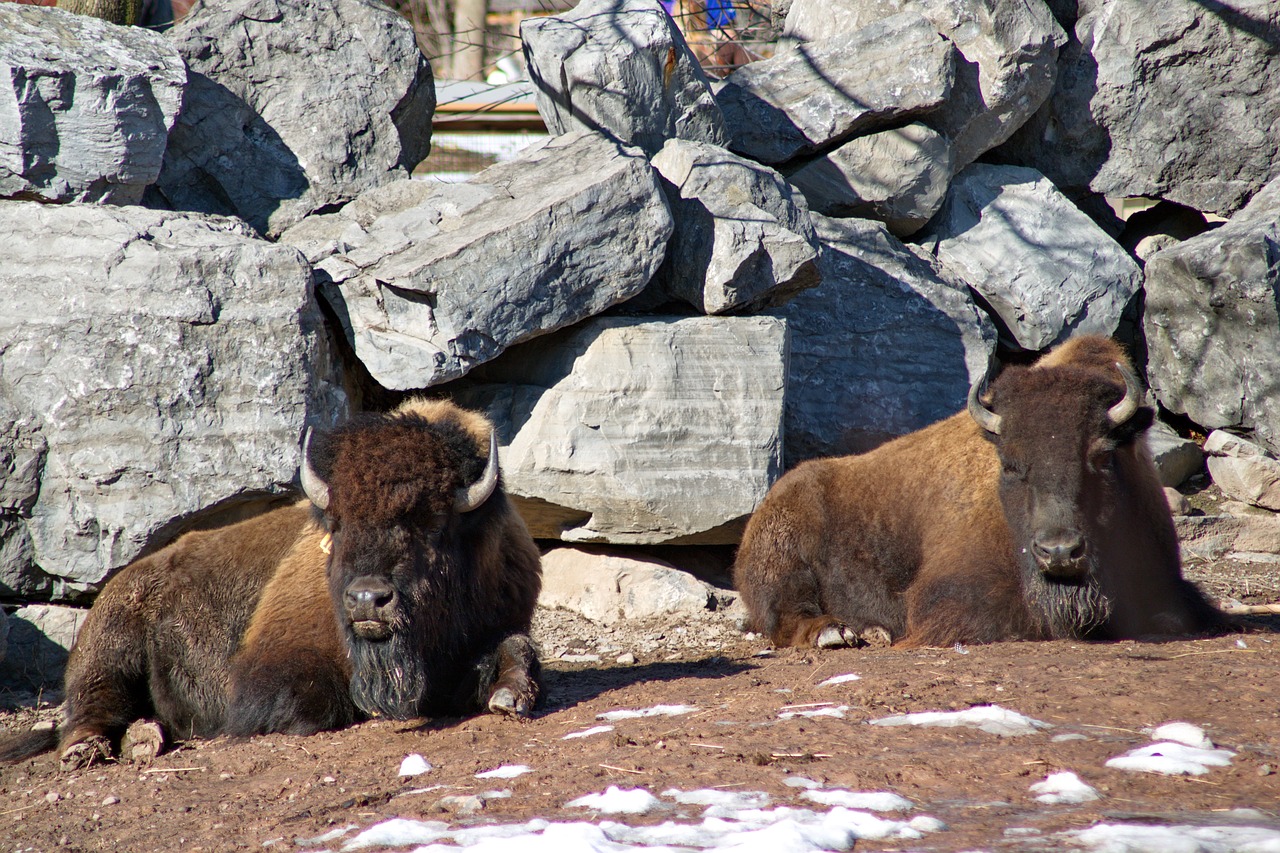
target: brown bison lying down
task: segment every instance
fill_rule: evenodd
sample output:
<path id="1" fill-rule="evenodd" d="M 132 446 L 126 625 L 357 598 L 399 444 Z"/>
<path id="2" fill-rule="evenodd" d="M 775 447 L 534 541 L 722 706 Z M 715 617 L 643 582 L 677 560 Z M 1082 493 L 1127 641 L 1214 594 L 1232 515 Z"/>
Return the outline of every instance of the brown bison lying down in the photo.
<path id="1" fill-rule="evenodd" d="M 528 716 L 540 696 L 540 668 L 528 631 L 540 587 L 540 558 L 534 542 L 500 487 L 493 427 L 482 417 L 442 401 L 414 401 L 387 415 L 364 415 L 308 443 L 301 479 L 309 500 L 218 530 L 192 533 L 124 568 L 106 584 L 87 617 L 66 669 L 64 720 L 58 731 L 13 735 L 0 742 L 0 760 L 16 760 L 58 746 L 64 767 L 82 767 L 109 756 L 123 734 L 127 758 L 149 759 L 161 749 L 163 733 L 180 738 L 279 732 L 303 734 L 346 726 L 366 716 L 409 717 L 464 714 L 484 710 Z M 157 723 L 130 724 L 144 717 Z"/>
<path id="2" fill-rule="evenodd" d="M 777 645 L 876 645 L 941 646 L 1012 639 L 1111 638 L 1210 632 L 1223 628 L 1223 618 L 1181 574 L 1178 544 L 1168 505 L 1143 438 L 1153 419 L 1122 349 L 1106 338 L 1082 337 L 1070 341 L 1029 368 L 1009 367 L 992 385 L 989 403 L 982 401 L 981 383 L 970 392 L 969 410 L 861 455 L 808 461 L 778 480 L 748 524 L 733 573 L 755 626 Z"/>

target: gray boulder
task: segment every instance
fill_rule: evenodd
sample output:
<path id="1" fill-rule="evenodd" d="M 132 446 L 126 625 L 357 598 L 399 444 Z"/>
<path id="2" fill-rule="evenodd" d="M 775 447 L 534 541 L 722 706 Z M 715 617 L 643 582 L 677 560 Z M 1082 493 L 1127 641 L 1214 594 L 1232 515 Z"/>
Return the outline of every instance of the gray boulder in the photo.
<path id="1" fill-rule="evenodd" d="M 603 133 L 626 145 L 638 146 L 651 156 L 669 139 L 677 138 L 723 145 L 727 140 L 722 113 L 711 92 L 708 79 L 675 24 L 657 0 L 585 0 L 567 13 L 529 18 L 521 23 L 521 36 L 530 79 L 536 87 L 538 109 L 553 136 L 586 129 Z"/>
<path id="2" fill-rule="evenodd" d="M 9 690 L 38 693 L 44 700 L 60 696 L 63 672 L 72 646 L 88 611 L 82 608 L 43 604 L 32 604 L 19 608 L 7 617 L 8 653 L 0 667 L 0 685 Z"/>
<path id="3" fill-rule="evenodd" d="M 307 422 L 332 423 L 346 410 L 346 399 L 311 285 L 311 271 L 298 251 L 257 240 L 243 223 L 220 218 L 125 207 L 8 202 L 0 204 L 0 231 L 9 236 L 0 269 L 0 433 L 9 443 L 0 477 L 1 519 L 29 538 L 29 549 L 16 548 L 7 556 L 26 559 L 56 579 L 55 596 L 93 589 L 113 570 L 203 518 L 287 493 L 298 469 L 300 437 Z M 20 567 L 0 567 L 0 577 L 11 577 Z"/>
<path id="4" fill-rule="evenodd" d="M 168 34 L 189 66 L 191 79 L 156 188 L 146 196 L 149 206 L 240 216 L 264 234 L 274 236 L 315 210 L 347 202 L 363 191 L 409 174 L 429 152 L 435 97 L 431 68 L 417 45 L 413 27 L 404 17 L 377 0 L 231 0 L 198 5 Z"/>
<path id="5" fill-rule="evenodd" d="M 866 451 L 888 439 L 922 428 L 963 408 L 970 384 L 984 375 L 995 349 L 996 337 L 991 321 L 976 308 L 967 287 L 944 278 L 931 264 L 894 238 L 880 222 L 813 216 L 823 250 L 820 260 L 821 285 L 803 292 L 773 314 L 786 320 L 792 335 L 787 383 L 785 460 L 788 468 L 808 458 Z"/>
<path id="6" fill-rule="evenodd" d="M 777 171 L 737 156 L 719 146 L 671 139 L 650 162 L 662 177 L 675 225 L 665 259 L 652 285 L 640 299 L 679 299 L 708 314 L 719 314 L 746 308 L 778 304 L 818 282 L 817 263 L 818 245 L 804 200 Z"/>
<path id="7" fill-rule="evenodd" d="M 1181 437 L 1171 428 L 1157 420 L 1146 433 L 1146 444 L 1154 462 L 1162 485 L 1169 487 L 1177 487 L 1194 475 L 1203 471 L 1205 460 L 1204 453 L 1196 442 Z"/>
<path id="8" fill-rule="evenodd" d="M 1204 448 L 1209 472 L 1214 482 L 1228 496 L 1255 506 L 1275 511 L 1280 510 L 1280 461 L 1259 445 L 1221 430 L 1215 430 L 1207 437 Z"/>
<path id="9" fill-rule="evenodd" d="M 1280 53 L 1276 49 L 1276 16 L 1274 4 L 1261 0 L 1207 5 L 1199 0 L 1173 0 L 1155 4 L 1142 0 L 1080 0 L 1072 38 L 1061 52 L 1056 88 L 1043 108 L 1000 150 L 1003 157 L 1039 169 L 1059 187 L 1074 194 L 1086 190 L 1109 196 L 1163 198 L 1203 211 L 1228 215 L 1241 208 L 1254 192 L 1280 173 L 1276 129 L 1280 121 Z"/>
<path id="10" fill-rule="evenodd" d="M 96 18 L 50 8 L 0 3 L 0 147 L 0 197 L 17 197 L 57 202 L 76 201 L 135 204 L 160 173 L 167 137 L 177 117 L 187 74 L 181 56 L 163 36 L 139 28 L 114 26 Z"/>
<path id="11" fill-rule="evenodd" d="M 281 240 L 301 247 L 317 268 L 323 297 L 333 308 L 357 357 L 383 387 L 400 390 L 428 387 L 461 376 L 512 345 L 588 318 L 641 292 L 659 267 L 673 225 L 657 176 L 639 149 L 625 148 L 597 134 L 579 132 L 524 150 L 517 159 L 488 168 L 463 185 L 406 180 L 373 190 L 336 213 L 312 217 L 285 233 Z"/>
<path id="12" fill-rule="evenodd" d="M 1280 241 L 1280 182 L 1279 178 L 1256 195 L 1250 204 L 1223 226 L 1151 255 L 1146 266 L 1146 297 L 1143 327 L 1149 352 L 1148 378 L 1158 399 L 1169 411 L 1184 414 L 1203 427 L 1251 432 L 1253 439 L 1274 452 L 1280 452 L 1280 396 L 1275 389 L 1280 372 L 1280 322 L 1276 294 L 1280 281 L 1280 268 L 1276 260 L 1276 246 Z"/>
<path id="13" fill-rule="evenodd" d="M 530 343 L 483 367 L 450 394 L 461 404 L 486 411 L 498 425 L 505 485 L 536 537 L 574 542 L 610 542 L 620 544 L 736 544 L 746 519 L 781 472 L 783 394 L 786 365 L 786 324 L 766 317 L 604 317 Z"/>
<path id="14" fill-rule="evenodd" d="M 559 547 L 550 550 L 542 557 L 542 587 L 538 602 L 540 606 L 566 609 L 606 626 L 625 620 L 650 618 L 685 619 L 703 614 L 716 603 L 715 591 L 707 584 L 663 561 L 599 553 L 576 548 Z"/>
<path id="15" fill-rule="evenodd" d="M 941 206 L 954 170 L 953 147 L 946 137 L 924 124 L 918 122 L 858 137 L 825 154 L 786 169 L 787 180 L 803 193 L 812 210 L 829 216 L 874 219 L 884 222 L 896 237 L 909 236 L 925 225 Z"/>
<path id="16" fill-rule="evenodd" d="M 946 103 L 930 114 L 929 123 L 948 137 L 954 148 L 955 170 L 966 166 L 984 152 L 1008 139 L 1037 109 L 1053 90 L 1057 67 L 1057 53 L 1068 38 L 1045 5 L 1037 0 L 984 0 L 961 3 L 950 0 L 794 0 L 783 29 L 783 50 L 796 50 L 813 41 L 864 28 L 901 12 L 913 12 L 925 17 L 936 30 L 954 44 L 959 54 L 954 87 Z"/>
<path id="17" fill-rule="evenodd" d="M 808 43 L 788 54 L 748 64 L 731 74 L 716 94 L 731 136 L 729 149 L 765 164 L 780 164 L 798 156 L 823 150 L 860 133 L 906 122 L 943 104 L 951 93 L 956 70 L 953 44 L 939 36 L 932 24 L 918 14 L 901 13 L 852 32 Z"/>
<path id="18" fill-rule="evenodd" d="M 941 211 L 915 238 L 941 261 L 944 267 L 979 293 L 1019 347 L 1032 351 L 1043 350 L 1077 333 L 1114 334 L 1125 309 L 1142 285 L 1142 271 L 1129 254 L 1035 170 L 1019 167 L 972 164 L 955 178 Z"/>

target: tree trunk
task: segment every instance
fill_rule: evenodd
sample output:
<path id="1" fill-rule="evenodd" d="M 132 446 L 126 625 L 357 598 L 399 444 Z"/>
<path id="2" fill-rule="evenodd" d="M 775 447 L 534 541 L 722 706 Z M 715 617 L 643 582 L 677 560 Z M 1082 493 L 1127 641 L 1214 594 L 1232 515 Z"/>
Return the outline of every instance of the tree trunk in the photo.
<path id="1" fill-rule="evenodd" d="M 487 10 L 487 0 L 456 0 L 454 23 L 455 52 L 451 63 L 452 77 L 458 80 L 473 79 L 477 80 L 482 79 L 484 60 L 485 21 Z"/>

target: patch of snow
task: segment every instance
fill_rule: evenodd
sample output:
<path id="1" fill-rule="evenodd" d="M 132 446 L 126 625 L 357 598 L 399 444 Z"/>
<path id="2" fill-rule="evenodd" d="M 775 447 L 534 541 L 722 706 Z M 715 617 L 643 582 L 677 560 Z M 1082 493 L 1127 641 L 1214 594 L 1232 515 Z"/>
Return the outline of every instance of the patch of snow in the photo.
<path id="1" fill-rule="evenodd" d="M 1065 771 L 1049 775 L 1044 781 L 1031 785 L 1030 789 L 1037 801 L 1048 804 L 1077 804 L 1097 800 L 1101 797 L 1094 788 L 1083 781 L 1073 772 Z"/>
<path id="2" fill-rule="evenodd" d="M 869 721 L 871 725 L 889 726 L 912 725 L 950 727 L 962 726 L 973 727 L 1002 737 L 1028 735 L 1040 729 L 1051 728 L 1050 724 L 1039 721 L 995 705 L 985 705 L 954 712 L 923 712 L 887 717 Z"/>
<path id="3" fill-rule="evenodd" d="M 597 714 L 597 719 L 612 722 L 624 719 L 641 718 L 657 716 L 679 716 L 697 711 L 697 707 L 685 705 L 659 705 L 644 709 L 621 709 Z"/>
<path id="4" fill-rule="evenodd" d="M 815 789 L 821 787 L 821 783 L 815 781 L 804 777 L 793 776 L 789 777 L 784 780 L 784 785 L 795 788 Z"/>
<path id="5" fill-rule="evenodd" d="M 822 805 L 837 806 L 883 812 L 888 811 L 910 811 L 914 805 L 908 800 L 896 794 L 888 792 L 856 792 L 845 790 L 833 789 L 831 790 L 807 790 L 801 793 L 801 797 Z"/>
<path id="6" fill-rule="evenodd" d="M 1244 827 L 1160 826 L 1099 824 L 1085 830 L 1065 833 L 1077 845 L 1083 846 L 1095 853 L 1280 853 L 1280 830 L 1262 827 Z"/>
<path id="7" fill-rule="evenodd" d="M 414 753 L 406 756 L 399 767 L 398 776 L 414 776 L 423 774 L 433 770 L 432 765 L 420 754 Z"/>
<path id="8" fill-rule="evenodd" d="M 781 721 L 798 717 L 809 718 L 827 717 L 845 719 L 845 711 L 850 710 L 848 705 L 840 705 L 800 710 L 786 710 L 778 712 L 778 717 Z"/>
<path id="9" fill-rule="evenodd" d="M 565 806 L 588 808 L 607 814 L 645 814 L 660 806 L 660 801 L 652 794 L 644 788 L 620 789 L 616 786 L 609 786 L 604 792 L 588 794 L 568 802 Z"/>
<path id="10" fill-rule="evenodd" d="M 422 821 L 399 818 L 395 818 L 373 825 L 342 845 L 342 851 L 349 851 L 372 847 L 387 846 L 405 846 L 417 844 L 428 844 L 445 838 L 450 835 L 447 823 L 436 821 Z"/>
<path id="11" fill-rule="evenodd" d="M 820 687 L 831 686 L 861 680 L 860 676 L 849 672 L 848 674 L 836 675 L 821 682 L 816 686 Z"/>
<path id="12" fill-rule="evenodd" d="M 1167 775 L 1204 775 L 1211 766 L 1230 766 L 1230 760 L 1236 753 L 1221 749 L 1204 749 L 1171 742 L 1163 742 L 1136 749 L 1107 761 L 1105 766 L 1132 771 L 1159 773 Z"/>
<path id="13" fill-rule="evenodd" d="M 1063 742 L 1084 740 L 1088 740 L 1088 736 L 1080 733 L 1067 733 L 1053 736 L 1050 742 Z"/>
<path id="14" fill-rule="evenodd" d="M 1213 749 L 1214 745 L 1201 728 L 1192 724 L 1184 722 L 1170 722 L 1157 727 L 1149 732 L 1154 741 L 1169 741 L 1203 749 Z"/>
<path id="15" fill-rule="evenodd" d="M 489 779 L 493 778 L 502 779 L 516 778 L 532 771 L 532 768 L 525 765 L 503 765 L 494 769 L 474 774 L 477 779 Z"/>
<path id="16" fill-rule="evenodd" d="M 662 796 L 670 798 L 681 804 L 713 806 L 736 811 L 751 808 L 762 808 L 770 805 L 771 799 L 767 793 L 748 791 L 731 791 L 719 789 L 701 789 L 687 792 L 676 789 L 669 789 L 662 792 Z"/>
<path id="17" fill-rule="evenodd" d="M 587 737 L 596 734 L 608 732 L 614 730 L 614 726 L 610 725 L 595 726 L 581 731 L 566 734 L 561 738 L 566 740 Z"/>

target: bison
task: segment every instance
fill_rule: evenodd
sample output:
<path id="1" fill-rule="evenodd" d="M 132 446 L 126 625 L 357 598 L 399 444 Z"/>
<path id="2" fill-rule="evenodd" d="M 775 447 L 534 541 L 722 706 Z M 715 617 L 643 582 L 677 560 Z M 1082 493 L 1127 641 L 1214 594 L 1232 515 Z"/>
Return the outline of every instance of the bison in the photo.
<path id="1" fill-rule="evenodd" d="M 414 400 L 389 413 L 364 415 L 306 442 L 301 478 L 307 499 L 222 529 L 187 533 L 170 545 L 125 567 L 106 584 L 87 617 L 66 667 L 63 721 L 56 731 L 12 735 L 0 747 L 0 760 L 14 761 L 58 746 L 64 768 L 83 767 L 110 756 L 123 737 L 126 757 L 147 761 L 162 748 L 163 739 L 277 732 L 303 734 L 342 727 L 373 715 L 399 719 L 489 711 L 527 717 L 541 696 L 540 665 L 529 631 L 541 583 L 539 550 L 501 488 L 493 428 L 483 417 L 443 401 Z"/>
<path id="2" fill-rule="evenodd" d="M 1179 548 L 1168 504 L 1143 437 L 1153 420 L 1124 351 L 1110 339 L 1086 335 L 1069 341 L 1029 367 L 1009 367 L 991 385 L 988 401 L 985 379 L 970 390 L 968 410 L 860 455 L 807 461 L 787 473 L 772 488 L 747 525 L 734 567 L 734 578 L 755 628 L 778 645 L 829 647 L 859 645 L 945 646 L 1013 639 L 1098 639 L 1216 632 L 1224 627 L 1223 618 L 1181 574 Z"/>

